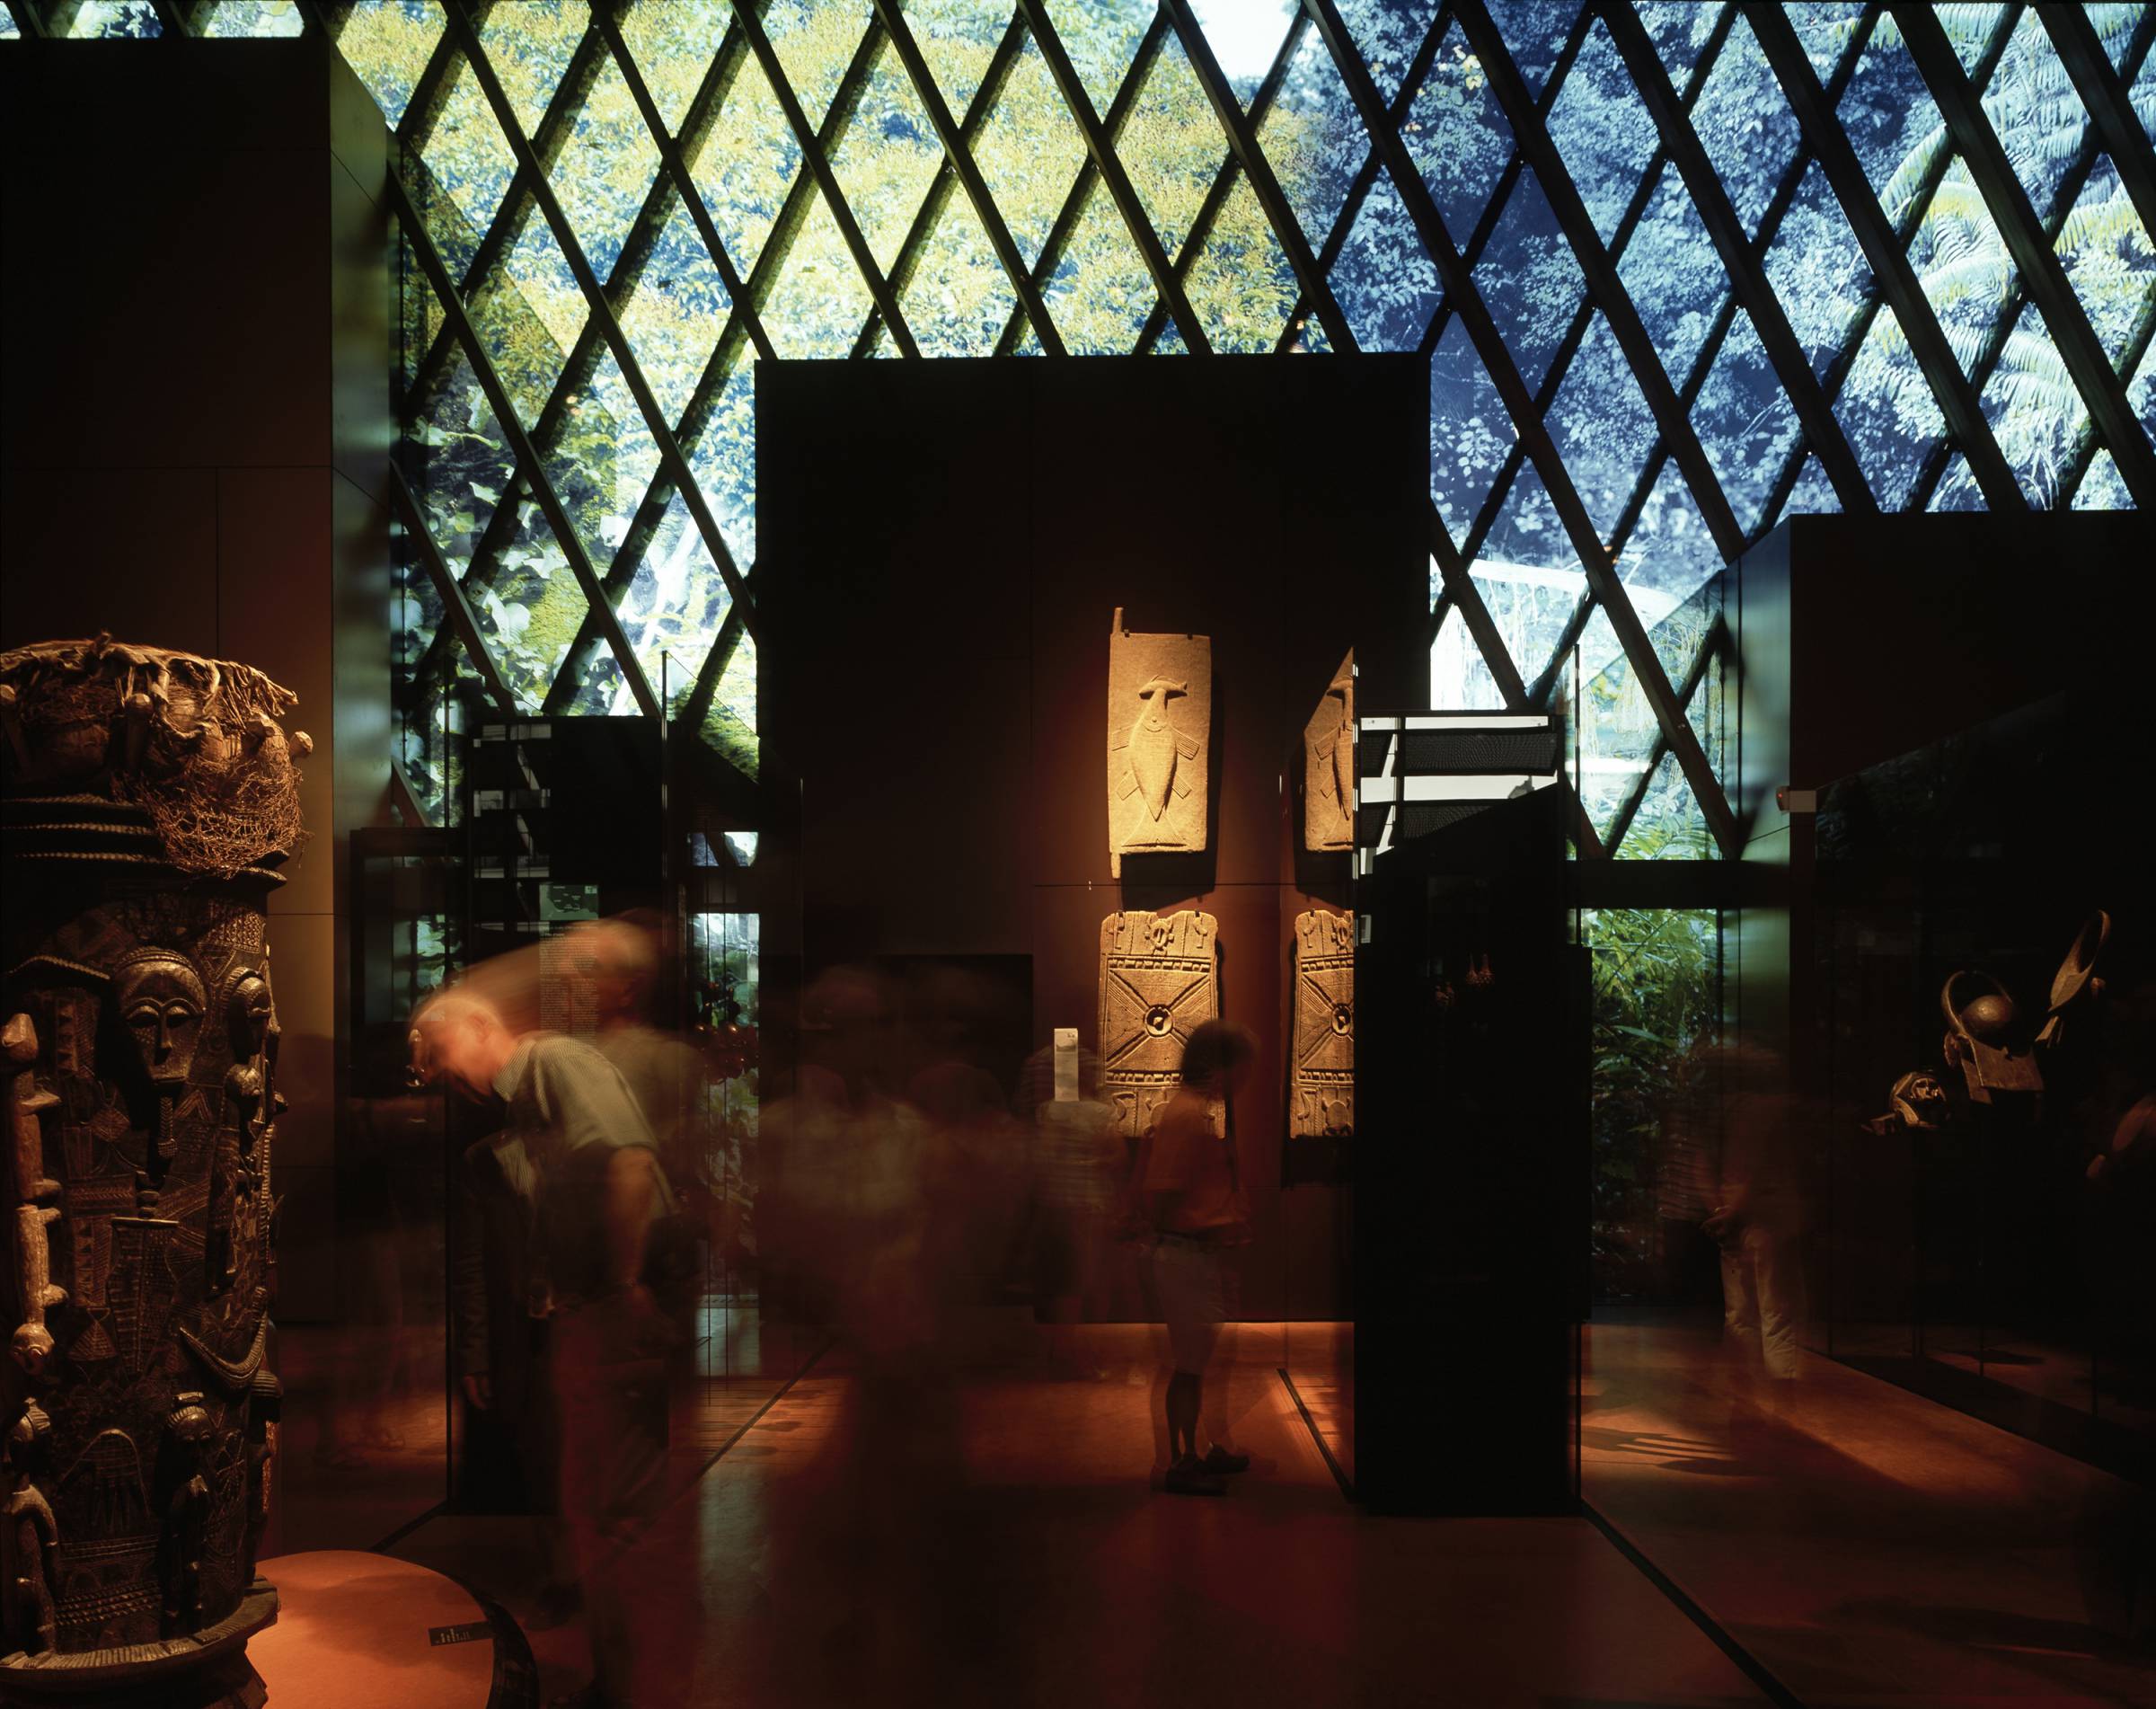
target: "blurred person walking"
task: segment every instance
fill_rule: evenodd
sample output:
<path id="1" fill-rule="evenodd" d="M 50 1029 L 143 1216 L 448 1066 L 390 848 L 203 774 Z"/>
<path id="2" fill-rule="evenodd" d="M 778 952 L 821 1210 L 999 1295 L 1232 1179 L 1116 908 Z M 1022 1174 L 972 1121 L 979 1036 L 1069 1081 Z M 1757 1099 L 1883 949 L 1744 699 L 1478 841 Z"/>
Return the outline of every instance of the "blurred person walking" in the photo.
<path id="1" fill-rule="evenodd" d="M 649 1283 L 653 1231 L 673 1204 L 651 1130 L 621 1074 L 592 1047 L 558 1033 L 513 1031 L 492 1003 L 454 989 L 432 996 L 413 1014 L 411 1039 L 415 1073 L 423 1079 L 445 1078 L 472 1098 L 499 1097 L 507 1112 L 497 1156 L 518 1156 L 521 1166 L 503 1178 L 525 1202 L 528 1244 L 525 1262 L 533 1314 L 548 1317 L 561 1516 L 583 1590 L 595 1679 L 571 1701 L 592 1709 L 639 1703 L 641 1685 L 659 1664 L 685 1678 L 690 1669 L 638 1637 L 657 1626 L 658 1607 L 623 1557 L 657 1517 L 666 1493 L 667 1358 L 679 1335 Z"/>
<path id="2" fill-rule="evenodd" d="M 1215 1132 L 1211 1107 L 1230 1102 L 1247 1078 L 1257 1051 L 1254 1034 L 1236 1023 L 1215 1020 L 1198 1025 L 1186 1044 L 1178 1089 L 1162 1111 L 1138 1161 L 1139 1203 L 1153 1234 L 1153 1267 L 1173 1368 L 1163 1398 L 1171 1461 L 1162 1485 L 1171 1493 L 1205 1495 L 1224 1494 L 1221 1475 L 1248 1470 L 1249 1457 L 1215 1439 L 1201 1457 L 1197 1440 L 1205 1379 L 1231 1311 L 1230 1250 L 1249 1242 L 1249 1209 L 1243 1196 L 1233 1139 Z"/>

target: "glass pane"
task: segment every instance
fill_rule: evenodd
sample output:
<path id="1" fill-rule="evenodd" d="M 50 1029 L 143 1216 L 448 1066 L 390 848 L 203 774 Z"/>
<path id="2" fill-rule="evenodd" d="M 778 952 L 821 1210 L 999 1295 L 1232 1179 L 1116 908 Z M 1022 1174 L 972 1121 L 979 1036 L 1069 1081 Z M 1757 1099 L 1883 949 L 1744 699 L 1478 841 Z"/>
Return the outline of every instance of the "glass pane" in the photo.
<path id="1" fill-rule="evenodd" d="M 1762 513 L 1772 484 L 1798 431 L 1794 412 L 1779 384 L 1746 313 L 1739 309 L 1692 412 L 1692 422 L 1740 525 L 1749 534 L 1765 524 Z"/>
<path id="2" fill-rule="evenodd" d="M 1513 137 L 1479 61 L 1471 53 L 1463 31 L 1455 24 L 1450 28 L 1401 127 L 1402 140 L 1421 173 L 1454 245 L 1463 249 L 1513 149 Z"/>
<path id="3" fill-rule="evenodd" d="M 1800 144 L 1799 128 L 1740 6 L 1737 18 L 1692 112 L 1692 124 L 1747 235 L 1755 233 L 1777 183 Z"/>
<path id="4" fill-rule="evenodd" d="M 1609 244 L 1657 147 L 1657 131 L 1603 23 L 1595 22 L 1547 119 L 1550 133 L 1604 244 Z"/>
<path id="5" fill-rule="evenodd" d="M 1214 57 L 1245 111 L 1281 48 L 1295 10 L 1294 0 L 1193 0 L 1192 6 Z"/>
<path id="6" fill-rule="evenodd" d="M 830 157 L 832 167 L 849 207 L 878 265 L 888 274 L 945 156 L 935 131 L 896 54 L 887 49 L 867 83 L 853 121 Z"/>
<path id="7" fill-rule="evenodd" d="M 1477 283 L 1529 390 L 1538 389 L 1549 359 L 1586 292 L 1583 276 L 1532 169 L 1523 169 L 1475 274 Z"/>
<path id="8" fill-rule="evenodd" d="M 1215 350 L 1225 352 L 1270 353 L 1299 296 L 1295 276 L 1247 179 L 1239 173 L 1234 187 L 1222 206 L 1202 251 L 1189 269 L 1185 282 L 1187 294 Z"/>
<path id="9" fill-rule="evenodd" d="M 1447 527 L 1456 540 L 1463 540 L 1515 437 L 1507 414 L 1461 322 L 1454 316 L 1438 343 L 1431 364 L 1431 491 Z"/>
<path id="10" fill-rule="evenodd" d="M 871 21 L 870 7 L 854 0 L 797 0 L 792 4 L 773 6 L 764 20 L 769 39 L 789 84 L 811 128 L 820 128 L 836 90 Z"/>
<path id="11" fill-rule="evenodd" d="M 1227 140 L 1177 39 L 1171 33 L 1162 47 L 1117 146 L 1117 153 L 1168 258 L 1175 260 L 1188 233 L 1190 223 L 1227 152 Z"/>
<path id="12" fill-rule="evenodd" d="M 1017 305 L 1017 297 L 968 199 L 960 191 L 950 196 L 934 231 L 925 244 L 900 307 L 923 356 L 990 356 Z"/>
<path id="13" fill-rule="evenodd" d="M 973 153 L 983 179 L 1021 255 L 1029 265 L 1035 264 L 1087 155 L 1083 137 L 1056 90 L 1046 61 L 1029 38 L 1015 59 L 1001 96 L 974 138 Z"/>
<path id="14" fill-rule="evenodd" d="M 386 120 L 393 128 L 402 122 L 407 104 L 446 23 L 438 0 L 358 0 L 338 40 L 338 49 L 375 97 Z"/>
<path id="15" fill-rule="evenodd" d="M 502 85 L 520 127 L 527 138 L 536 136 L 542 118 L 589 24 L 588 9 L 581 0 L 529 0 L 524 4 L 489 7 L 480 18 L 476 31 L 486 58 Z"/>
<path id="16" fill-rule="evenodd" d="M 678 133 L 693 99 L 732 21 L 725 0 L 635 0 L 617 15 L 622 36 L 667 128 Z"/>
<path id="17" fill-rule="evenodd" d="M 1597 312 L 1544 418 L 1563 465 L 1602 539 L 1611 538 L 1657 436 L 1653 417 L 1604 317 Z"/>
<path id="18" fill-rule="evenodd" d="M 1670 376 L 1680 384 L 1692 367 L 1717 311 L 1729 293 L 1727 275 L 1696 209 L 1674 169 L 1666 167 L 1619 267 L 1619 275 Z"/>
<path id="19" fill-rule="evenodd" d="M 1382 169 L 1330 276 L 1335 295 L 1361 347 L 1366 350 L 1411 350 L 1417 347 L 1437 305 L 1439 292 L 1436 270 L 1423 252 L 1409 216 L 1388 176 Z"/>
<path id="20" fill-rule="evenodd" d="M 1044 291 L 1049 312 L 1068 350 L 1076 354 L 1127 354 L 1134 348 L 1138 332 L 1152 308 L 1155 296 L 1148 272 L 1110 198 L 1096 181 L 1065 253 Z"/>

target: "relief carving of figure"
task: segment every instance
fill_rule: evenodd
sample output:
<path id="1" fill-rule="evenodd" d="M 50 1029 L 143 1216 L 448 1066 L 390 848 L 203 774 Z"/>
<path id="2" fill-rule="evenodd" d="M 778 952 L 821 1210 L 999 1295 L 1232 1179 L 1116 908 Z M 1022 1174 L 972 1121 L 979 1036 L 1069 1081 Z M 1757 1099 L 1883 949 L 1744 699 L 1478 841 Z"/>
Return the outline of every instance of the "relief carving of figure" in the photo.
<path id="1" fill-rule="evenodd" d="M 1207 749 L 1212 686 L 1210 639 L 1205 635 L 1127 633 L 1118 607 L 1110 634 L 1107 746 L 1107 790 L 1111 867 L 1119 877 L 1125 853 L 1199 852 L 1207 846 Z"/>
<path id="2" fill-rule="evenodd" d="M 57 1639 L 52 1572 L 53 1556 L 57 1545 L 57 1528 L 51 1506 L 33 1480 L 45 1468 L 51 1421 L 33 1401 L 10 1431 L 5 1453 L 9 1489 L 4 1503 L 4 1528 L 0 1531 L 0 1545 L 4 1545 L 4 1629 L 7 1639 L 31 1655 L 52 1651 Z"/>
<path id="3" fill-rule="evenodd" d="M 177 1394 L 174 1410 L 166 1421 L 166 1447 L 172 1458 L 174 1488 L 165 1504 L 159 1543 L 159 1575 L 163 1592 L 163 1631 L 169 1636 L 192 1630 L 202 1623 L 202 1563 L 207 1545 L 211 1495 L 202 1467 L 203 1451 L 213 1428 L 199 1392 Z"/>

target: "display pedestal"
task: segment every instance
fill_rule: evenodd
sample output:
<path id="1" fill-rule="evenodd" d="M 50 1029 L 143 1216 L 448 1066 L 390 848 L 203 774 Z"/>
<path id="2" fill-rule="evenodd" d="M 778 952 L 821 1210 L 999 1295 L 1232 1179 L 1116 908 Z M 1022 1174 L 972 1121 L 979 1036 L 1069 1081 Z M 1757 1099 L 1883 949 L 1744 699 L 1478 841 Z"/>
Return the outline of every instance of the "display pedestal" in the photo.
<path id="1" fill-rule="evenodd" d="M 264 1563 L 264 1572 L 275 1578 L 283 1604 L 278 1623 L 255 1639 L 248 1652 L 268 1690 L 269 1709 L 481 1709 L 490 1702 L 510 1705 L 536 1702 L 536 1679 L 516 1627 L 503 1617 L 513 1652 L 497 1658 L 499 1635 L 486 1609 L 456 1582 L 425 1567 L 363 1551 L 320 1551 L 287 1555 Z M 498 1673 L 505 1688 L 495 1696 Z"/>

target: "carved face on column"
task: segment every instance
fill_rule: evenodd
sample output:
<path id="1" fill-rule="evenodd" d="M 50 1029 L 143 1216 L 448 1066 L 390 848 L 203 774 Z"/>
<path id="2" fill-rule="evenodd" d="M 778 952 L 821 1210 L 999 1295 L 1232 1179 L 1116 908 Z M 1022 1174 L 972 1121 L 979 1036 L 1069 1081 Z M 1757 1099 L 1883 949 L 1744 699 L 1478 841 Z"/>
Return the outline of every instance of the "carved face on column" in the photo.
<path id="1" fill-rule="evenodd" d="M 275 1021 L 274 1005 L 266 975 L 252 970 L 243 973 L 234 984 L 227 999 L 227 1029 L 233 1058 L 237 1059 L 252 1056 L 263 1048 Z"/>
<path id="2" fill-rule="evenodd" d="M 121 962 L 115 982 L 114 1001 L 120 1020 L 134 1041 L 151 1082 L 161 1086 L 177 1086 L 187 1080 L 199 1040 L 207 1001 L 201 978 L 186 960 L 170 950 L 148 949 L 137 952 Z"/>

